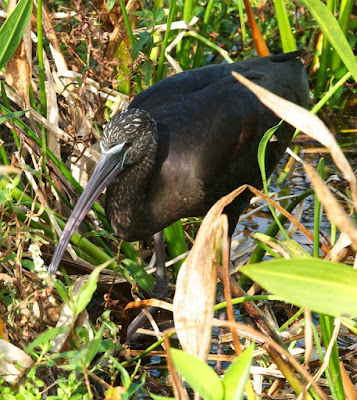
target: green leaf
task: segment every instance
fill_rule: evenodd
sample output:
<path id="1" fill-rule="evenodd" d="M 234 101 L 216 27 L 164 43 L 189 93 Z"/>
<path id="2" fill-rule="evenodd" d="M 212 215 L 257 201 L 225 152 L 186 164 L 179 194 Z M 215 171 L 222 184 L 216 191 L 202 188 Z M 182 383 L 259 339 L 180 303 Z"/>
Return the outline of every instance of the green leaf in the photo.
<path id="1" fill-rule="evenodd" d="M 279 29 L 283 50 L 283 52 L 295 51 L 297 49 L 295 41 L 290 24 L 288 14 L 286 10 L 286 2 L 283 0 L 274 0 L 274 5 L 278 22 Z"/>
<path id="2" fill-rule="evenodd" d="M 7 203 L 10 199 L 9 193 L 8 190 L 6 190 L 0 189 L 0 206 L 5 203 Z"/>
<path id="3" fill-rule="evenodd" d="M 184 230 L 182 226 L 182 222 L 179 220 L 164 229 L 164 233 L 167 247 L 170 258 L 173 259 L 188 251 Z M 181 266 L 185 260 L 184 259 L 175 263 L 172 268 L 175 276 L 176 277 L 178 273 Z"/>
<path id="4" fill-rule="evenodd" d="M 249 378 L 250 371 L 250 367 L 252 363 L 252 357 L 254 349 L 254 343 L 251 344 L 230 366 L 227 370 L 221 382 L 222 382 L 224 390 L 224 400 L 242 400 L 245 386 Z"/>
<path id="5" fill-rule="evenodd" d="M 18 111 L 12 112 L 8 114 L 4 115 L 0 117 L 0 125 L 4 123 L 6 121 L 15 117 L 19 117 L 23 115 L 28 111 L 25 110 L 21 110 L 23 111 Z"/>
<path id="6" fill-rule="evenodd" d="M 8 17 L 5 22 L 2 26 L 0 30 L 0 69 L 2 69 L 10 59 L 17 48 L 19 44 L 23 34 L 29 22 L 32 10 L 32 0 L 20 0 L 15 8 Z"/>
<path id="7" fill-rule="evenodd" d="M 357 270 L 340 263 L 334 263 L 323 260 L 311 258 L 306 258 L 302 259 L 292 259 L 288 260 L 282 259 L 256 264 L 247 265 L 241 268 L 241 272 L 255 281 L 260 285 L 272 293 L 281 297 L 287 302 L 318 312 L 334 316 L 345 315 L 357 316 Z"/>
<path id="8" fill-rule="evenodd" d="M 74 352 L 71 358 L 68 358 L 68 364 L 63 365 L 60 367 L 66 370 L 81 372 L 83 373 L 83 361 L 86 355 L 87 351 L 87 349 L 83 348 L 81 350 L 77 351 Z"/>
<path id="9" fill-rule="evenodd" d="M 220 400 L 224 398 L 223 386 L 219 378 L 212 368 L 207 365 L 207 364 L 196 357 L 181 350 L 171 348 L 170 352 L 176 368 L 180 375 L 184 377 L 193 390 L 198 392 L 205 400 Z"/>
<path id="10" fill-rule="evenodd" d="M 79 315 L 86 307 L 89 303 L 93 295 L 97 288 L 97 283 L 99 276 L 100 272 L 109 265 L 111 264 L 112 260 L 108 260 L 108 261 L 100 266 L 96 267 L 89 276 L 87 280 L 80 291 L 75 301 L 75 308 L 74 315 Z"/>
<path id="11" fill-rule="evenodd" d="M 98 352 L 100 345 L 102 341 L 103 333 L 105 328 L 105 324 L 102 324 L 102 325 L 98 331 L 95 335 L 92 341 L 89 345 L 87 353 L 85 359 L 87 367 L 88 367 L 95 356 Z"/>
<path id="12" fill-rule="evenodd" d="M 116 2 L 116 0 L 108 0 L 106 9 L 108 10 L 106 11 L 111 11 L 113 8 Z"/>
<path id="13" fill-rule="evenodd" d="M 340 57 L 353 76 L 357 83 L 357 63 L 354 54 L 338 22 L 326 5 L 321 0 L 302 0 L 302 3 L 306 4 L 309 10 L 319 25 L 322 31 L 328 40 Z"/>
<path id="14" fill-rule="evenodd" d="M 155 22 L 159 22 L 163 20 L 165 16 L 163 8 L 159 8 L 155 11 L 154 20 Z"/>
<path id="15" fill-rule="evenodd" d="M 130 387 L 131 383 L 131 378 L 128 372 L 127 371 L 114 357 L 110 356 L 109 357 L 115 368 L 119 370 L 121 375 L 122 386 L 126 389 L 127 389 Z"/>
<path id="16" fill-rule="evenodd" d="M 138 11 L 131 12 L 131 14 L 141 17 L 142 19 L 153 20 L 153 12 L 151 10 L 143 8 L 142 10 Z"/>
<path id="17" fill-rule="evenodd" d="M 144 45 L 151 40 L 151 34 L 147 32 L 142 32 L 138 35 L 140 35 L 140 39 L 137 41 L 133 47 L 132 54 L 133 59 L 135 60 L 138 56 L 139 52 Z"/>
<path id="18" fill-rule="evenodd" d="M 25 348 L 25 351 L 29 351 L 39 346 L 44 343 L 48 342 L 53 339 L 57 336 L 69 330 L 69 327 L 57 327 L 44 332 L 41 334 Z"/>
<path id="19" fill-rule="evenodd" d="M 141 67 L 141 70 L 143 74 L 143 84 L 146 86 L 150 86 L 151 77 L 152 73 L 152 69 L 150 61 L 148 61 L 148 60 L 144 62 Z"/>
<path id="20" fill-rule="evenodd" d="M 175 400 L 175 398 L 169 397 L 165 397 L 157 395 L 150 393 L 151 398 L 154 400 L 160 400 L 164 399 L 169 400 Z"/>
<path id="21" fill-rule="evenodd" d="M 68 306 L 70 305 L 69 297 L 68 296 L 68 292 L 66 286 L 61 281 L 57 280 L 56 282 L 55 280 L 55 287 L 63 302 Z"/>
<path id="22" fill-rule="evenodd" d="M 130 400 L 134 394 L 140 390 L 145 384 L 146 380 L 146 377 L 145 372 L 141 379 L 141 382 L 139 383 L 132 383 L 125 393 L 127 399 Z"/>
<path id="23" fill-rule="evenodd" d="M 122 262 L 126 267 L 131 276 L 140 287 L 143 290 L 148 293 L 152 293 L 151 292 L 154 286 L 154 280 L 153 276 L 147 273 L 143 266 L 138 265 L 137 263 L 130 259 L 124 259 Z"/>
<path id="24" fill-rule="evenodd" d="M 294 240 L 287 240 L 281 241 L 279 240 L 264 234 L 257 232 L 258 233 L 254 234 L 254 238 L 264 243 L 265 240 L 268 241 L 272 242 L 280 246 L 288 253 L 291 258 L 300 258 L 311 257 L 311 256 L 299 243 Z"/>

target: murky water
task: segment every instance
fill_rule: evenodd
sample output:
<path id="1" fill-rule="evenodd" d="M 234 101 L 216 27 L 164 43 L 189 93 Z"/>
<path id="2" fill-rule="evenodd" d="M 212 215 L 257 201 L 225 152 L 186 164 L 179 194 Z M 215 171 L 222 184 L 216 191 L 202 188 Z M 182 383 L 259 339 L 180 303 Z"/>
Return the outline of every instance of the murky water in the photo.
<path id="1" fill-rule="evenodd" d="M 255 215 L 254 213 L 248 218 L 243 215 L 238 224 L 233 238 L 232 249 L 240 256 L 244 253 L 244 249 L 248 249 L 255 244 L 253 236 L 257 231 L 263 233 L 268 229 L 272 222 L 272 218 L 268 206 Z M 301 147 L 300 157 L 307 163 L 316 167 L 320 158 L 324 157 L 326 179 L 332 175 L 337 174 L 342 178 L 342 175 L 335 165 L 329 153 L 318 143 L 310 140 L 305 136 L 298 141 Z M 309 179 L 305 173 L 302 165 L 296 162 L 293 170 L 286 181 L 280 186 L 272 184 L 269 187 L 270 192 L 276 193 L 279 198 L 285 196 L 298 196 L 304 192 L 312 188 Z M 355 133 L 341 133 L 338 138 L 341 147 L 345 152 L 345 156 L 355 171 L 357 168 L 357 132 Z M 304 201 L 303 210 L 300 221 L 307 229 L 313 232 L 314 222 L 314 196 L 309 196 Z M 298 230 L 292 238 L 310 252 L 312 248 L 312 242 L 303 234 Z M 330 223 L 325 213 L 323 213 L 321 221 L 321 231 L 328 239 L 330 236 Z M 273 183 L 276 179 L 283 164 L 284 165 L 289 156 L 286 155 L 271 178 Z M 346 186 L 343 181 L 332 185 L 336 188 L 344 192 Z M 349 129 L 357 129 L 355 121 L 354 128 Z M 262 211 L 266 214 L 262 217 Z M 297 211 L 295 209 L 293 216 Z M 284 200 L 289 202 L 292 200 Z"/>

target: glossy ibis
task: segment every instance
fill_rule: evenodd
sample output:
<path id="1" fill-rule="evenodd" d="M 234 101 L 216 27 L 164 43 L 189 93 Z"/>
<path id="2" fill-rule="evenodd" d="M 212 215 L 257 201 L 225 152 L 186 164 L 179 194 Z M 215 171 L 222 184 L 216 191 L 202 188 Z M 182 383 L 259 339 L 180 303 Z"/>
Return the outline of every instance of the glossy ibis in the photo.
<path id="1" fill-rule="evenodd" d="M 62 256 L 71 237 L 99 195 L 106 187 L 105 206 L 106 213 L 118 237 L 128 241 L 146 239 L 181 218 L 204 215 L 216 201 L 244 183 L 258 187 L 262 186 L 257 159 L 257 147 L 266 130 L 278 122 L 278 118 L 269 110 L 245 87 L 236 81 L 231 72 L 236 71 L 276 94 L 305 107 L 308 100 L 308 86 L 305 69 L 298 58 L 299 51 L 229 64 L 212 65 L 180 73 L 159 82 L 136 96 L 127 110 L 114 116 L 104 128 L 101 143 L 101 155 L 95 170 L 84 191 L 78 201 L 67 223 L 54 254 L 48 271 L 55 275 Z M 276 133 L 277 140 L 269 143 L 267 151 L 267 173 L 271 173 L 291 140 L 293 128 L 284 123 Z M 252 195 L 245 193 L 225 208 L 232 233 L 239 217 Z"/>

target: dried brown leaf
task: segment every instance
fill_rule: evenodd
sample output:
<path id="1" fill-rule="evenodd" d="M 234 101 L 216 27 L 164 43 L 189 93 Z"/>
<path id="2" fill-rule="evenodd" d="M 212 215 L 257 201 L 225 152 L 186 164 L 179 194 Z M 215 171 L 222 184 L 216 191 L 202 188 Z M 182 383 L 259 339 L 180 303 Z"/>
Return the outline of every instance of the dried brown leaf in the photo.
<path id="1" fill-rule="evenodd" d="M 341 373 L 343 384 L 345 395 L 347 400 L 357 400 L 357 392 L 349 376 L 346 371 L 346 370 L 342 361 L 340 361 L 340 365 Z"/>
<path id="2" fill-rule="evenodd" d="M 219 224 L 221 215 L 225 206 L 246 189 L 244 185 L 219 200 L 209 211 L 203 221 L 192 249 L 186 261 L 181 267 L 177 280 L 176 287 L 176 291 L 173 304 L 175 326 L 182 346 L 185 351 L 203 360 L 206 360 L 209 352 L 211 337 L 211 333 L 213 314 L 213 308 L 215 301 L 217 277 L 217 268 L 213 261 L 212 253 L 214 242 Z"/>
<path id="3" fill-rule="evenodd" d="M 19 379 L 23 374 L 25 370 L 31 368 L 34 362 L 30 356 L 22 350 L 10 343 L 0 338 L 0 353 L 3 357 L 0 357 L 0 374 L 5 381 L 13 385 L 17 383 Z M 21 365 L 22 369 L 17 367 L 17 365 Z"/>
<path id="4" fill-rule="evenodd" d="M 27 58 L 25 46 L 25 43 L 22 39 L 18 47 L 11 58 L 6 65 L 6 69 L 5 78 L 7 83 L 15 89 L 16 89 L 19 94 L 22 101 L 22 107 L 26 110 L 30 109 L 29 93 L 29 89 L 31 82 L 31 74 L 32 76 L 31 64 Z"/>
<path id="5" fill-rule="evenodd" d="M 348 249 L 351 245 L 351 240 L 348 235 L 344 232 L 341 232 L 341 233 L 336 243 L 330 251 L 326 256 L 325 258 L 328 260 L 335 262 L 341 262 L 346 256 L 348 252 Z"/>

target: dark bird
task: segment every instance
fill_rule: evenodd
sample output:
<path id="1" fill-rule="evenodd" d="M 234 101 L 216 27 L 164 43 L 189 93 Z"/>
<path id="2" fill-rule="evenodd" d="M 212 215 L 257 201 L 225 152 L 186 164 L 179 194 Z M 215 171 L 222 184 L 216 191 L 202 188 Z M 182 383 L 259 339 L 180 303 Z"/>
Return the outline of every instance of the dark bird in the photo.
<path id="1" fill-rule="evenodd" d="M 268 109 L 260 103 L 256 96 L 234 78 L 230 72 L 235 71 L 276 94 L 306 108 L 309 90 L 304 66 L 297 58 L 299 51 L 229 64 L 212 65 L 180 73 L 159 82 L 136 96 L 127 110 L 114 116 L 104 128 L 101 143 L 101 155 L 93 174 L 77 203 L 66 225 L 52 259 L 49 269 L 51 274 L 55 274 L 63 254 L 73 234 L 100 194 L 106 187 L 105 204 L 106 214 L 119 238 L 129 241 L 141 240 L 159 232 L 180 218 L 204 215 L 217 200 L 243 184 L 248 183 L 256 187 L 263 186 L 257 160 L 257 151 L 259 143 L 266 130 L 277 124 L 278 118 Z M 284 123 L 275 134 L 277 140 L 270 142 L 267 149 L 266 169 L 268 174 L 272 172 L 290 142 L 294 129 Z M 251 195 L 245 192 L 225 209 L 232 233 L 241 213 L 247 205 Z"/>

